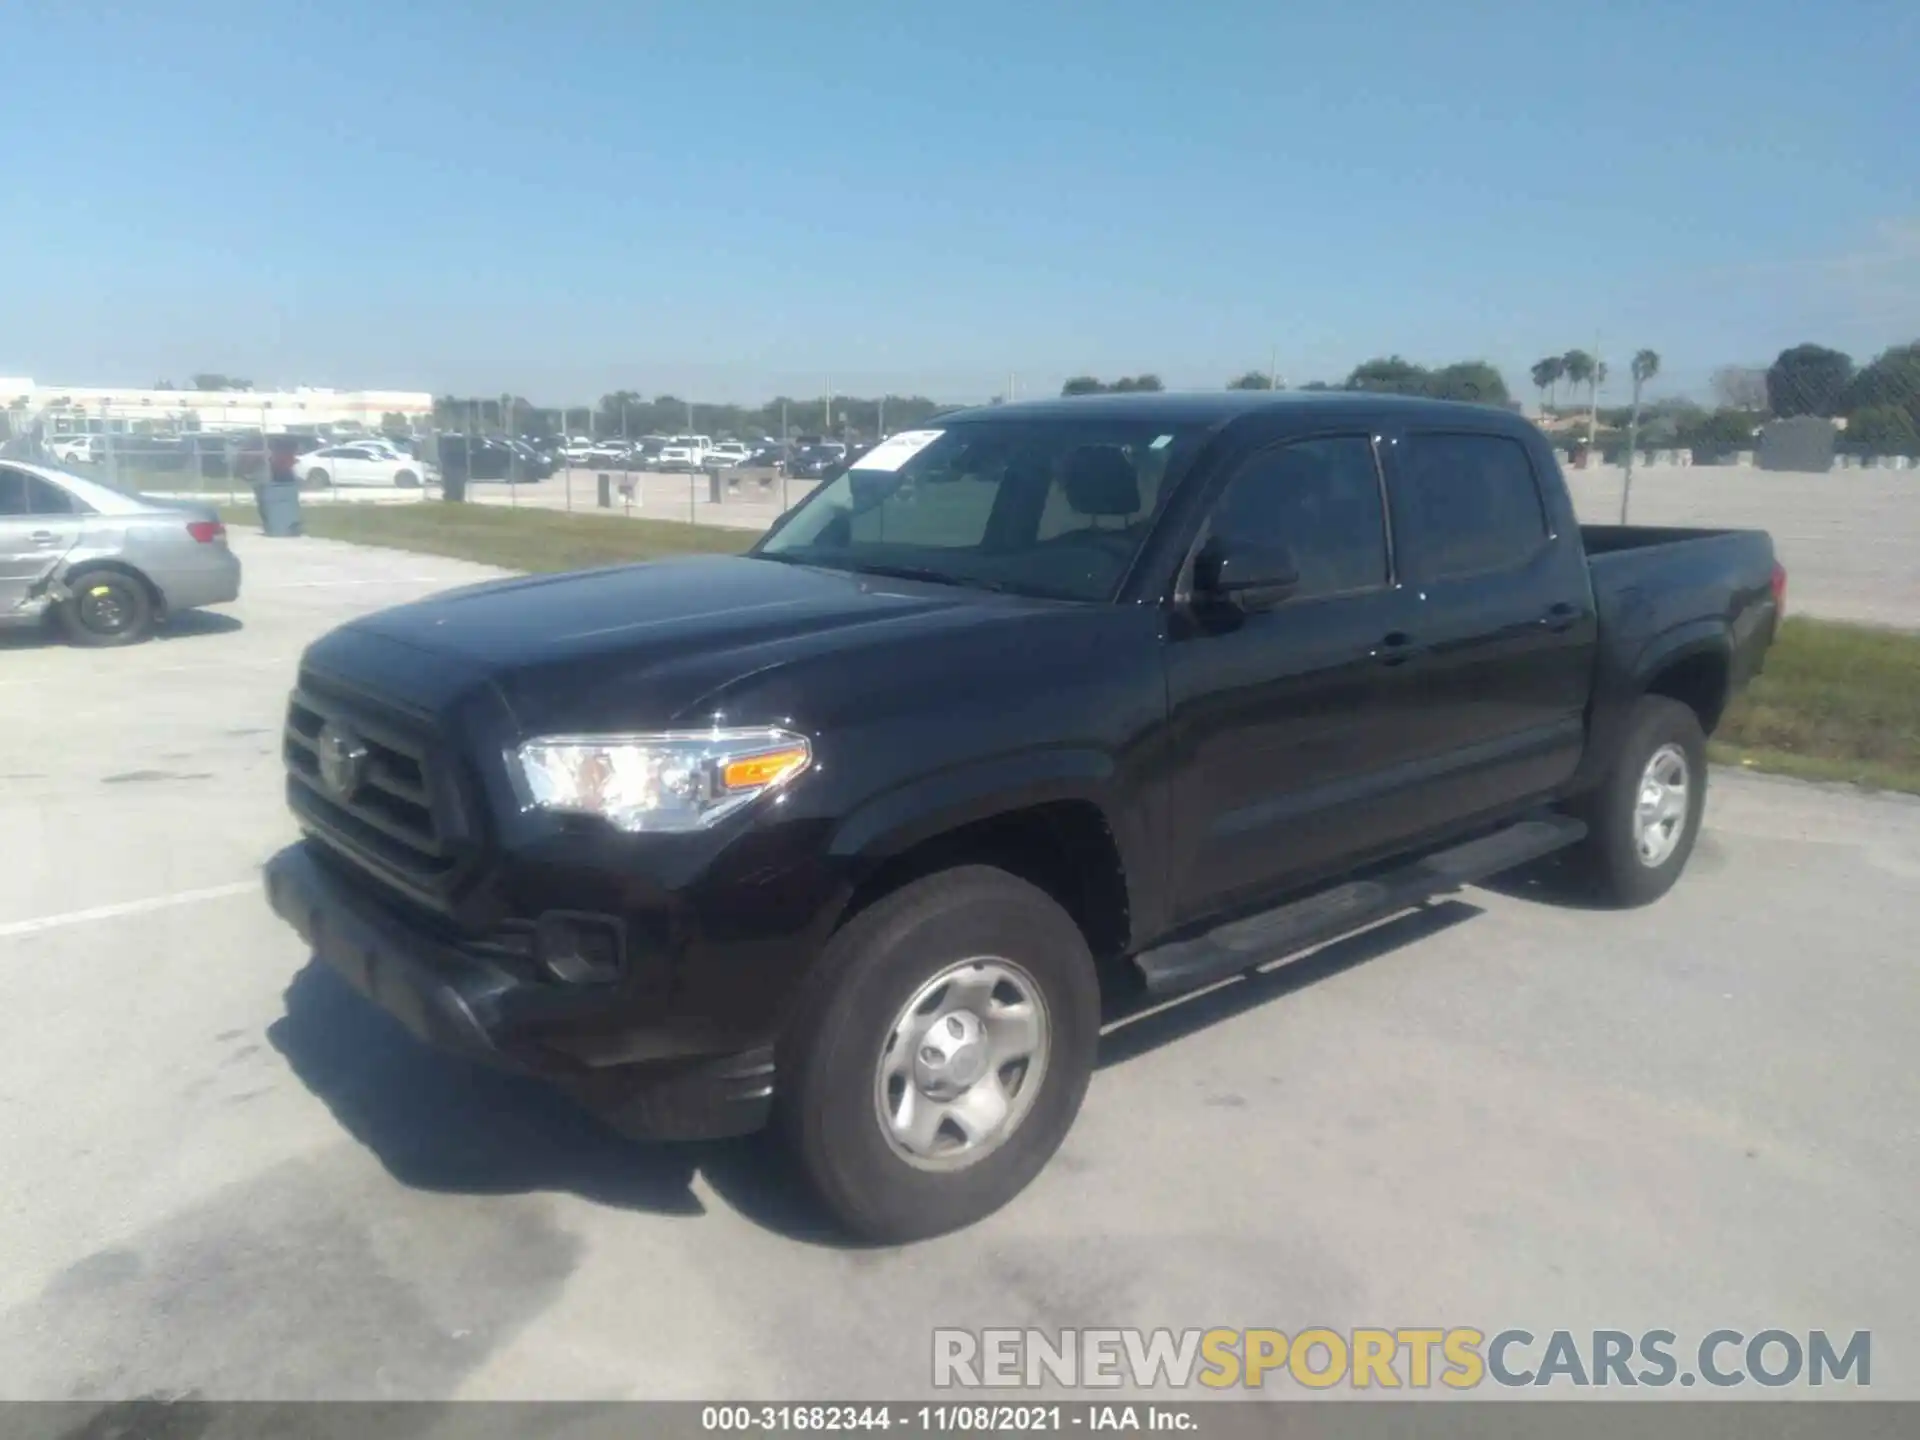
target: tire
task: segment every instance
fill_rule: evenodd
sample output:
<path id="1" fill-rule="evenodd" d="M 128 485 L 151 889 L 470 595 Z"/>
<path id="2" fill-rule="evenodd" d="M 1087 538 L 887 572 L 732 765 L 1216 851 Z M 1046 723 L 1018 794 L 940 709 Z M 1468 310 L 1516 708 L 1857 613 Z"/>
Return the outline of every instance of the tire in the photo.
<path id="1" fill-rule="evenodd" d="M 316 467 L 307 472 L 306 479 L 309 484 L 317 488 L 326 488 L 331 486 L 332 482 L 331 476 L 325 469 Z"/>
<path id="2" fill-rule="evenodd" d="M 775 1124 L 823 1205 L 846 1231 L 865 1242 L 904 1243 L 959 1229 L 997 1211 L 1036 1178 L 1071 1128 L 1087 1089 L 1097 1051 L 1100 1007 L 1096 970 L 1084 937 L 1068 914 L 1041 890 L 1001 870 L 967 865 L 910 883 L 859 914 L 833 937 L 805 986 L 776 1058 L 781 1082 Z M 948 1110 L 920 1081 L 922 1061 L 938 1048 L 919 1041 L 950 1033 L 968 1033 L 945 1058 L 947 1082 L 961 1081 L 982 1065 L 990 1067 L 960 1098 L 979 1100 L 988 1086 L 1005 1101 L 1010 1124 L 974 1145 L 961 1144 L 962 1127 L 945 1120 L 916 1160 L 889 1126 L 889 1111 L 923 1117 Z M 982 1015 L 1001 1025 L 1022 1013 L 1040 1018 L 1024 1027 L 1041 1037 L 1023 1060 L 992 1067 Z M 948 971 L 958 971 L 922 1006 L 919 1036 L 903 1041 L 905 1009 Z M 1024 994 L 1029 999 L 1024 1013 L 1005 1003 Z M 888 1066 L 903 1064 L 906 1074 L 887 1075 Z"/>
<path id="3" fill-rule="evenodd" d="M 1615 763 L 1603 783 L 1574 810 L 1589 826 L 1589 834 L 1572 858 L 1600 901 L 1619 908 L 1639 907 L 1665 896 L 1683 872 L 1697 839 L 1704 810 L 1707 781 L 1705 737 L 1696 714 L 1683 704 L 1661 696 L 1642 696 L 1628 717 Z M 1644 785 L 1657 779 L 1663 783 L 1663 802 L 1672 823 L 1653 823 L 1644 830 L 1638 822 Z M 1668 781 L 1676 777 L 1684 784 L 1684 794 L 1676 798 Z"/>
<path id="4" fill-rule="evenodd" d="M 72 597 L 59 605 L 60 622 L 68 640 L 75 645 L 95 648 L 131 645 L 146 639 L 151 633 L 156 615 L 154 599 L 144 581 L 120 571 L 96 570 L 72 577 L 68 583 Z"/>
<path id="5" fill-rule="evenodd" d="M 416 473 L 410 470 L 402 470 L 397 472 L 394 478 L 396 486 L 400 488 L 418 488 L 420 484 L 420 478 Z"/>

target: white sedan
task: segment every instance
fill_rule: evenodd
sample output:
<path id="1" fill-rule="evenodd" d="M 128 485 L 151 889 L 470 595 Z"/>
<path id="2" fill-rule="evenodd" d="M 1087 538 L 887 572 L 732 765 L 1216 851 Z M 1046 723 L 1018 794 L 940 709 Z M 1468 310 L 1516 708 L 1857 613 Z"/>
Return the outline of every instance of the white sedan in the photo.
<path id="1" fill-rule="evenodd" d="M 296 462 L 299 476 L 306 483 L 314 487 L 351 486 L 419 488 L 424 478 L 433 479 L 431 467 L 380 444 L 348 444 L 324 448 L 304 455 Z"/>

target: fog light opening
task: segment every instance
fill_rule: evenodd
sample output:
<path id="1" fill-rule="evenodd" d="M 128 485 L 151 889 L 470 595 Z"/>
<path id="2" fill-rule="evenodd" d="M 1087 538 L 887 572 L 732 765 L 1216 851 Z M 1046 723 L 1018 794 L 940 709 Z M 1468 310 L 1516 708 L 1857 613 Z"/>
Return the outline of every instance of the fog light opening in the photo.
<path id="1" fill-rule="evenodd" d="M 624 928 L 611 917 L 552 912 L 542 916 L 536 926 L 536 955 L 541 966 L 555 979 L 569 985 L 607 984 L 618 979 L 624 970 Z"/>

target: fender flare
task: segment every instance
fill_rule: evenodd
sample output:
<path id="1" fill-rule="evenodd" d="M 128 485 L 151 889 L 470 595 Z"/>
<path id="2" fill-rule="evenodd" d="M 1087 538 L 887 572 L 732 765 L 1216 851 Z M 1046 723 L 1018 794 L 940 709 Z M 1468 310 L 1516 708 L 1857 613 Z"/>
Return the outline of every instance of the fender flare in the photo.
<path id="1" fill-rule="evenodd" d="M 1732 663 L 1732 642 L 1724 621 L 1715 618 L 1689 621 L 1652 637 L 1643 645 L 1634 662 L 1629 681 L 1629 693 L 1636 698 L 1645 692 L 1653 677 L 1660 671 L 1677 662 L 1708 654 Z"/>
<path id="2" fill-rule="evenodd" d="M 1138 915 L 1150 861 L 1149 837 L 1135 824 L 1130 824 L 1110 801 L 1117 768 L 1114 757 L 1095 747 L 1061 746 L 1020 751 L 952 766 L 871 796 L 852 809 L 833 830 L 827 852 L 853 884 L 833 911 L 840 913 L 853 889 L 879 866 L 919 844 L 970 824 L 1040 805 L 1068 801 L 1090 804 L 1099 812 L 1114 842 L 1130 912 Z"/>

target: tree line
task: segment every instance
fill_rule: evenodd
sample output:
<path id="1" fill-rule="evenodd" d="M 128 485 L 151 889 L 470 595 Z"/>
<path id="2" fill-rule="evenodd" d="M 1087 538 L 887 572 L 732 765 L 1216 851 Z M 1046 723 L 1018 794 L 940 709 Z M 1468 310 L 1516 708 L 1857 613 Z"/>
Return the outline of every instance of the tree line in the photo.
<path id="1" fill-rule="evenodd" d="M 1660 355 L 1649 348 L 1637 351 L 1630 362 L 1631 402 L 1622 406 L 1597 406 L 1597 396 L 1609 377 L 1607 364 L 1581 348 L 1542 358 L 1528 372 L 1548 414 L 1559 413 L 1563 397 L 1596 414 L 1595 444 L 1613 451 L 1633 441 L 1646 448 L 1689 448 L 1708 455 L 1753 448 L 1757 428 L 1770 419 L 1812 415 L 1846 421 L 1843 444 L 1854 451 L 1920 455 L 1920 341 L 1888 348 L 1863 366 L 1843 352 L 1809 342 L 1783 349 L 1770 366 L 1727 366 L 1713 372 L 1711 405 L 1674 397 L 1641 404 L 1642 388 L 1660 372 Z M 593 406 L 541 407 L 517 395 L 437 399 L 433 421 L 439 429 L 551 436 L 590 434 L 596 437 L 694 433 L 742 438 L 806 436 L 869 437 L 923 425 L 954 407 L 923 396 L 776 398 L 757 406 L 690 401 L 673 395 L 615 391 Z M 1506 406 L 1514 404 L 1501 370 L 1486 360 L 1462 360 L 1429 368 L 1392 353 L 1360 362 L 1339 382 L 1314 381 L 1297 388 L 1401 394 Z M 1151 372 L 1109 380 L 1082 374 L 1064 382 L 1061 395 L 1156 392 L 1166 388 L 1160 376 Z M 1271 390 L 1278 377 L 1251 369 L 1224 382 L 1230 390 Z"/>
<path id="2" fill-rule="evenodd" d="M 692 434 L 743 439 L 852 436 L 871 437 L 923 425 L 936 414 L 956 408 L 922 396 L 838 396 L 807 399 L 780 396 L 757 406 L 687 400 L 667 393 L 650 397 L 624 389 L 604 395 L 594 406 L 542 407 L 520 396 L 469 397 L 441 396 L 435 400 L 433 422 L 436 429 L 455 432 L 500 433 L 547 438 L 581 435 L 597 438 Z"/>

